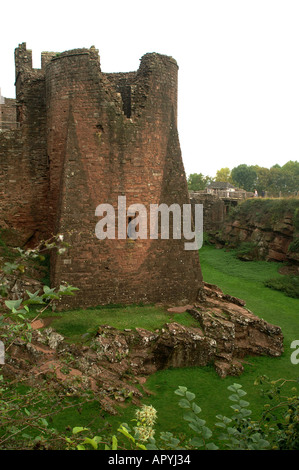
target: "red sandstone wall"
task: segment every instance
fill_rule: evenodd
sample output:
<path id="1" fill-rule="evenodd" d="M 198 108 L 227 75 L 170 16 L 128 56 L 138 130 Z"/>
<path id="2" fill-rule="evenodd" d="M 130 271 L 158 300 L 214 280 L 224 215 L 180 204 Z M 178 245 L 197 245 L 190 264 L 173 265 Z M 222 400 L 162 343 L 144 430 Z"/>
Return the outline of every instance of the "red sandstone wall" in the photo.
<path id="1" fill-rule="evenodd" d="M 34 245 L 38 240 L 48 237 L 50 233 L 48 223 L 48 201 L 49 169 L 46 144 L 45 80 L 43 71 L 32 69 L 32 52 L 27 50 L 24 42 L 15 52 L 16 70 L 16 95 L 17 117 L 19 130 L 4 132 L 0 136 L 0 190 L 1 194 L 0 217 L 0 226 L 5 229 L 5 238 L 8 243 L 15 245 Z"/>
<path id="2" fill-rule="evenodd" d="M 11 243 L 23 245 L 31 244 L 54 233 L 63 233 L 70 244 L 68 252 L 58 257 L 53 256 L 51 268 L 52 284 L 59 285 L 63 280 L 80 288 L 80 292 L 63 306 L 83 306 L 111 303 L 156 302 L 173 303 L 195 301 L 201 280 L 198 252 L 184 250 L 184 240 L 101 240 L 96 239 L 95 228 L 99 218 L 95 216 L 96 207 L 103 203 L 112 204 L 117 210 L 118 196 L 127 196 L 127 206 L 139 202 L 149 208 L 150 204 L 190 203 L 177 132 L 177 64 L 172 58 L 156 54 L 145 54 L 137 72 L 104 75 L 101 71 L 98 53 L 94 48 L 69 51 L 61 54 L 42 53 L 42 70 L 32 69 L 32 55 L 24 42 L 15 50 L 17 113 L 20 130 L 7 132 L 0 136 L 0 192 L 2 201 L 0 211 L 1 227 L 7 229 Z"/>
<path id="3" fill-rule="evenodd" d="M 0 131 L 15 129 L 16 129 L 17 125 L 16 120 L 16 100 L 14 99 L 3 98 L 3 103 L 0 102 Z M 1 101 L 1 97 L 0 95 L 0 99 Z"/>
<path id="4" fill-rule="evenodd" d="M 8 131 L 0 135 L 0 196 L 1 200 L 0 209 L 0 228 L 4 230 L 2 237 L 9 245 L 22 246 L 35 243 L 38 239 L 43 238 L 47 225 L 42 219 L 47 209 L 46 200 L 42 208 L 44 182 L 46 181 L 47 175 L 39 162 L 34 161 L 26 151 L 26 141 L 23 139 L 21 131 Z"/>
<path id="5" fill-rule="evenodd" d="M 227 208 L 223 200 L 216 195 L 210 194 L 204 194 L 201 192 L 196 192 L 190 191 L 189 194 L 193 212 L 196 204 L 203 204 L 203 230 L 206 232 L 213 231 L 221 229 L 224 223 Z"/>
<path id="6" fill-rule="evenodd" d="M 128 112 L 124 105 L 118 76 L 101 74 L 97 50 L 77 50 L 67 52 L 52 60 L 46 70 L 48 145 L 48 153 L 50 160 L 50 203 L 51 225 L 56 232 L 71 233 L 68 237 L 71 247 L 67 255 L 53 260 L 52 282 L 58 285 L 63 279 L 80 288 L 81 292 L 72 299 L 71 305 L 90 305 L 121 302 L 128 303 L 143 301 L 148 302 L 186 300 L 195 299 L 201 279 L 201 275 L 197 253 L 184 251 L 184 240 L 98 240 L 95 236 L 95 226 L 98 220 L 95 216 L 95 208 L 102 203 L 111 203 L 116 209 L 118 196 L 125 195 L 127 199 L 127 207 L 133 203 L 142 203 L 148 207 L 150 203 L 189 203 L 186 180 L 181 158 L 176 126 L 177 80 L 177 65 L 173 59 L 155 54 L 148 54 L 143 57 L 138 73 L 121 77 L 130 84 L 131 96 L 131 118 L 127 117 Z"/>

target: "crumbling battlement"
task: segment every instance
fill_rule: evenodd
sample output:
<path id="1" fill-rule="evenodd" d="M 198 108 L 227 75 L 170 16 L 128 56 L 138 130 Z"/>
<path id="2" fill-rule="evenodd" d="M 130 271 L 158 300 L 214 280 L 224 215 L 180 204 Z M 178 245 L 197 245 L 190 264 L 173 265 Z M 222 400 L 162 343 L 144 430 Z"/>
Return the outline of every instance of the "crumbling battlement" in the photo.
<path id="1" fill-rule="evenodd" d="M 126 196 L 127 207 L 134 203 L 140 203 L 147 207 L 151 204 L 189 204 L 189 197 L 177 130 L 177 80 L 178 66 L 173 58 L 155 53 L 143 55 L 137 72 L 119 73 L 102 73 L 97 48 L 77 49 L 61 53 L 47 52 L 42 54 L 42 69 L 32 69 L 32 54 L 23 42 L 15 51 L 17 119 L 20 129 L 0 134 L 0 190 L 3 197 L 0 212 L 0 223 L 10 242 L 25 245 L 57 233 L 63 233 L 70 246 L 66 254 L 51 259 L 51 277 L 53 286 L 65 281 L 81 289 L 68 305 L 92 305 L 112 303 L 155 302 L 173 303 L 195 301 L 202 279 L 197 251 L 184 251 L 184 240 L 140 239 L 98 240 L 95 235 L 96 218 L 95 209 L 100 204 L 109 203 L 117 210 L 118 196 Z"/>

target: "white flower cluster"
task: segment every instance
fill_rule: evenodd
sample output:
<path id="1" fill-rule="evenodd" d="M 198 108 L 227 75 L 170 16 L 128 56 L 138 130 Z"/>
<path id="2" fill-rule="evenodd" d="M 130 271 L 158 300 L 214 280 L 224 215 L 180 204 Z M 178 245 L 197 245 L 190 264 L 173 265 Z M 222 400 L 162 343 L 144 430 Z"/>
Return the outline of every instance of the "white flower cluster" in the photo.
<path id="1" fill-rule="evenodd" d="M 152 428 L 148 428 L 141 426 L 139 426 L 134 428 L 136 434 L 137 434 L 139 442 L 140 441 L 146 441 L 150 438 L 153 438 L 155 433 L 155 432 Z"/>
<path id="2" fill-rule="evenodd" d="M 134 429 L 137 434 L 140 441 L 145 441 L 153 437 L 155 432 L 153 429 L 153 425 L 155 424 L 157 417 L 157 413 L 156 409 L 152 406 L 143 405 L 142 408 L 136 411 L 137 425 Z"/>
<path id="3" fill-rule="evenodd" d="M 137 420 L 142 422 L 146 424 L 146 426 L 152 426 L 154 425 L 157 418 L 157 412 L 155 408 L 151 405 L 143 405 L 142 408 L 136 411 L 136 416 Z"/>

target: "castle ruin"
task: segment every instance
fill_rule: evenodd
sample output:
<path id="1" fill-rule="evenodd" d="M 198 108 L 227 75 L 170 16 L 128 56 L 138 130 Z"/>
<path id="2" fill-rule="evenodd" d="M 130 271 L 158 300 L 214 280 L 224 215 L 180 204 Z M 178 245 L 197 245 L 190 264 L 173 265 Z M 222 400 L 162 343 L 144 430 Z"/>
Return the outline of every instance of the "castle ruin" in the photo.
<path id="1" fill-rule="evenodd" d="M 16 99 L 4 99 L 0 105 L 0 192 L 1 196 L 0 227 L 9 244 L 21 246 L 30 246 L 55 234 L 62 233 L 70 246 L 64 254 L 51 258 L 51 285 L 58 286 L 63 280 L 80 289 L 76 296 L 69 298 L 66 307 L 87 306 L 114 303 L 160 303 L 195 302 L 202 280 L 198 252 L 194 250 L 185 251 L 183 239 L 96 239 L 95 228 L 98 219 L 95 215 L 96 206 L 103 203 L 111 204 L 117 212 L 118 196 L 126 196 L 127 207 L 135 203 L 142 203 L 147 207 L 151 204 L 190 204 L 185 173 L 182 161 L 177 128 L 177 84 L 178 66 L 173 58 L 155 53 L 146 54 L 142 57 L 138 71 L 125 73 L 102 73 L 98 51 L 93 46 L 89 49 L 77 49 L 61 53 L 43 52 L 41 58 L 41 69 L 32 68 L 32 53 L 23 42 L 15 49 Z"/>

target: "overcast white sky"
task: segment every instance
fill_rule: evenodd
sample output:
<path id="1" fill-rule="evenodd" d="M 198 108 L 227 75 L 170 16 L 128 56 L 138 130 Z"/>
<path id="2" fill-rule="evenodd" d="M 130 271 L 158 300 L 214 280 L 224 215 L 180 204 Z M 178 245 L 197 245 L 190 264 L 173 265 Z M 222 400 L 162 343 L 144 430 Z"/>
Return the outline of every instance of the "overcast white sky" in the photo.
<path id="1" fill-rule="evenodd" d="M 3 97 L 15 97 L 14 82 L 14 48 L 24 41 L 33 52 L 34 67 L 40 67 L 40 51 L 51 51 L 62 52 L 69 49 L 94 46 L 100 51 L 102 72 L 132 71 L 138 69 L 141 56 L 148 52 L 156 52 L 172 56 L 177 60 L 179 67 L 178 125 L 183 159 L 187 175 L 193 173 L 215 176 L 217 169 L 227 166 L 231 169 L 241 163 L 254 164 L 269 167 L 277 163 L 282 165 L 289 160 L 299 160 L 299 0 L 113 0 L 57 1 L 16 0 L 12 2 L 0 2 L 0 85 Z"/>

